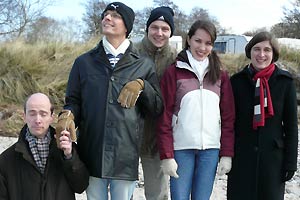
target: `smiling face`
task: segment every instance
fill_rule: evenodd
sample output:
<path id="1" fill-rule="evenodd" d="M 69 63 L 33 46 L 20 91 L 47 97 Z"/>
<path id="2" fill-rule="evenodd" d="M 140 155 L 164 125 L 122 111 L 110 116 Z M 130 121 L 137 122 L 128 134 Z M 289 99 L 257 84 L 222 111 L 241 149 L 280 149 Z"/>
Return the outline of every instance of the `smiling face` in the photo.
<path id="1" fill-rule="evenodd" d="M 269 41 L 263 41 L 256 44 L 252 47 L 250 52 L 251 58 L 251 62 L 254 68 L 259 71 L 265 68 L 271 64 L 273 57 L 273 52 L 272 47 Z"/>
<path id="2" fill-rule="evenodd" d="M 49 99 L 46 95 L 39 93 L 31 95 L 26 103 L 25 111 L 24 116 L 24 121 L 27 125 L 29 129 L 30 133 L 38 138 L 43 138 L 47 133 L 48 129 L 50 125 L 53 121 L 53 115 L 51 111 L 51 104 Z"/>
<path id="3" fill-rule="evenodd" d="M 104 13 L 102 23 L 102 33 L 109 38 L 110 36 L 117 37 L 126 38 L 126 36 L 127 30 L 121 15 L 115 11 L 109 10 L 108 10 Z"/>
<path id="4" fill-rule="evenodd" d="M 171 29 L 169 25 L 169 24 L 164 21 L 159 20 L 155 20 L 157 21 L 153 21 L 149 26 L 148 31 L 148 37 L 152 44 L 157 47 L 160 48 L 167 44 L 169 41 L 169 40 L 171 33 Z"/>
<path id="5" fill-rule="evenodd" d="M 211 37 L 208 32 L 203 29 L 197 29 L 195 33 L 192 37 L 187 39 L 188 45 L 193 57 L 197 60 L 199 61 L 203 61 L 204 59 L 208 57 L 208 56 L 211 52 L 213 48 L 213 44 L 211 38 Z"/>

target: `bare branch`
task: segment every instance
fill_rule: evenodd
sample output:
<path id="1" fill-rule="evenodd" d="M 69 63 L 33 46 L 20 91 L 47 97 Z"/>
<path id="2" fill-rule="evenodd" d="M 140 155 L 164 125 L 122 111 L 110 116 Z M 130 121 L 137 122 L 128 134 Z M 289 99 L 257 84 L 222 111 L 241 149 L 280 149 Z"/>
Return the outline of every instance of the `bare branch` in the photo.
<path id="1" fill-rule="evenodd" d="M 31 23 L 33 23 L 42 16 L 46 9 L 56 1 L 54 0 L 2 0 L 0 3 L 0 35 L 12 35 L 14 34 L 18 37 L 20 37 Z"/>

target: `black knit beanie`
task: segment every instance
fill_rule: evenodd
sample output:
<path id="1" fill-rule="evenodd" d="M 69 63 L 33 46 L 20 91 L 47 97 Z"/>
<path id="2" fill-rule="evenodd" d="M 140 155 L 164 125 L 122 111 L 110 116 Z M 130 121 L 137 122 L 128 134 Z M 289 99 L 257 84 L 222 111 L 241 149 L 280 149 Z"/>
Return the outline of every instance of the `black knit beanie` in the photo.
<path id="1" fill-rule="evenodd" d="M 104 11 L 102 13 L 101 17 L 104 18 L 104 14 L 107 10 L 111 10 L 115 11 L 121 15 L 127 30 L 126 38 L 128 36 L 132 30 L 135 17 L 135 14 L 133 10 L 129 7 L 123 3 L 119 2 L 113 2 L 109 4 L 108 4 Z"/>
<path id="2" fill-rule="evenodd" d="M 148 34 L 148 29 L 150 25 L 153 21 L 160 20 L 164 21 L 169 24 L 171 31 L 171 36 L 173 35 L 174 29 L 174 23 L 173 18 L 174 14 L 173 10 L 169 7 L 165 6 L 160 6 L 162 7 L 158 7 L 152 10 L 149 18 L 146 25 L 146 31 Z"/>

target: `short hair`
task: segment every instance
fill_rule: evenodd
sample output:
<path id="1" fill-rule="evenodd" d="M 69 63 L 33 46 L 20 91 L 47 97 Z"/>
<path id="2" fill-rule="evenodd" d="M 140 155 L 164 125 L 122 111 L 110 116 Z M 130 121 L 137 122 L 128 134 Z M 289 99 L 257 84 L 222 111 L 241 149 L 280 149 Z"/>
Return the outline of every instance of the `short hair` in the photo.
<path id="1" fill-rule="evenodd" d="M 247 57 L 247 58 L 251 59 L 251 50 L 254 45 L 261 42 L 265 41 L 269 41 L 273 51 L 273 55 L 272 62 L 276 62 L 278 60 L 279 56 L 279 45 L 277 40 L 274 35 L 266 31 L 262 31 L 264 32 L 260 32 L 255 35 L 254 36 L 248 43 L 245 48 L 245 53 Z"/>
<path id="2" fill-rule="evenodd" d="M 25 101 L 23 106 L 24 112 L 25 114 L 26 112 L 27 106 L 26 106 L 29 99 L 32 95 L 36 94 L 38 93 L 34 93 L 30 95 L 25 99 Z M 44 94 L 45 95 L 49 100 L 50 104 L 50 108 L 51 116 L 54 112 L 54 106 L 50 97 Z M 44 93 L 41 93 L 39 94 L 43 94 Z"/>

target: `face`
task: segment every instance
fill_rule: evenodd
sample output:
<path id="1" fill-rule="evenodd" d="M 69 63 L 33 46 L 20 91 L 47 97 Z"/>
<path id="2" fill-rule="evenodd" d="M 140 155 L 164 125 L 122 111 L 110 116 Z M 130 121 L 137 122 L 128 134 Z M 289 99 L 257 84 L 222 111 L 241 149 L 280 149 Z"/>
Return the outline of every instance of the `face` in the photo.
<path id="1" fill-rule="evenodd" d="M 162 47 L 168 43 L 171 33 L 171 29 L 169 25 L 165 21 L 157 20 L 151 23 L 148 28 L 148 37 L 152 44 L 157 47 L 159 48 Z"/>
<path id="2" fill-rule="evenodd" d="M 197 29 L 197 30 L 194 35 L 190 38 L 188 38 L 188 43 L 190 47 L 190 52 L 191 50 L 192 55 L 196 60 L 201 61 L 208 57 L 208 56 L 211 52 L 213 48 L 213 46 L 210 35 L 203 29 Z"/>
<path id="3" fill-rule="evenodd" d="M 251 62 L 254 68 L 259 71 L 270 65 L 272 61 L 273 56 L 273 52 L 272 47 L 269 41 L 264 41 L 254 45 L 251 49 Z"/>
<path id="4" fill-rule="evenodd" d="M 26 111 L 24 114 L 24 120 L 27 125 L 29 129 L 31 134 L 39 138 L 43 138 L 47 133 L 49 126 L 53 121 L 53 114 L 51 114 L 51 105 L 49 100 L 47 96 L 39 93 L 38 94 L 34 94 L 27 100 L 26 107 Z"/>
<path id="5" fill-rule="evenodd" d="M 124 37 L 125 39 L 127 30 L 126 28 L 123 20 L 121 15 L 115 11 L 114 11 L 109 10 L 104 13 L 104 17 L 102 21 L 102 33 L 108 37 L 112 36 L 119 37 Z"/>

